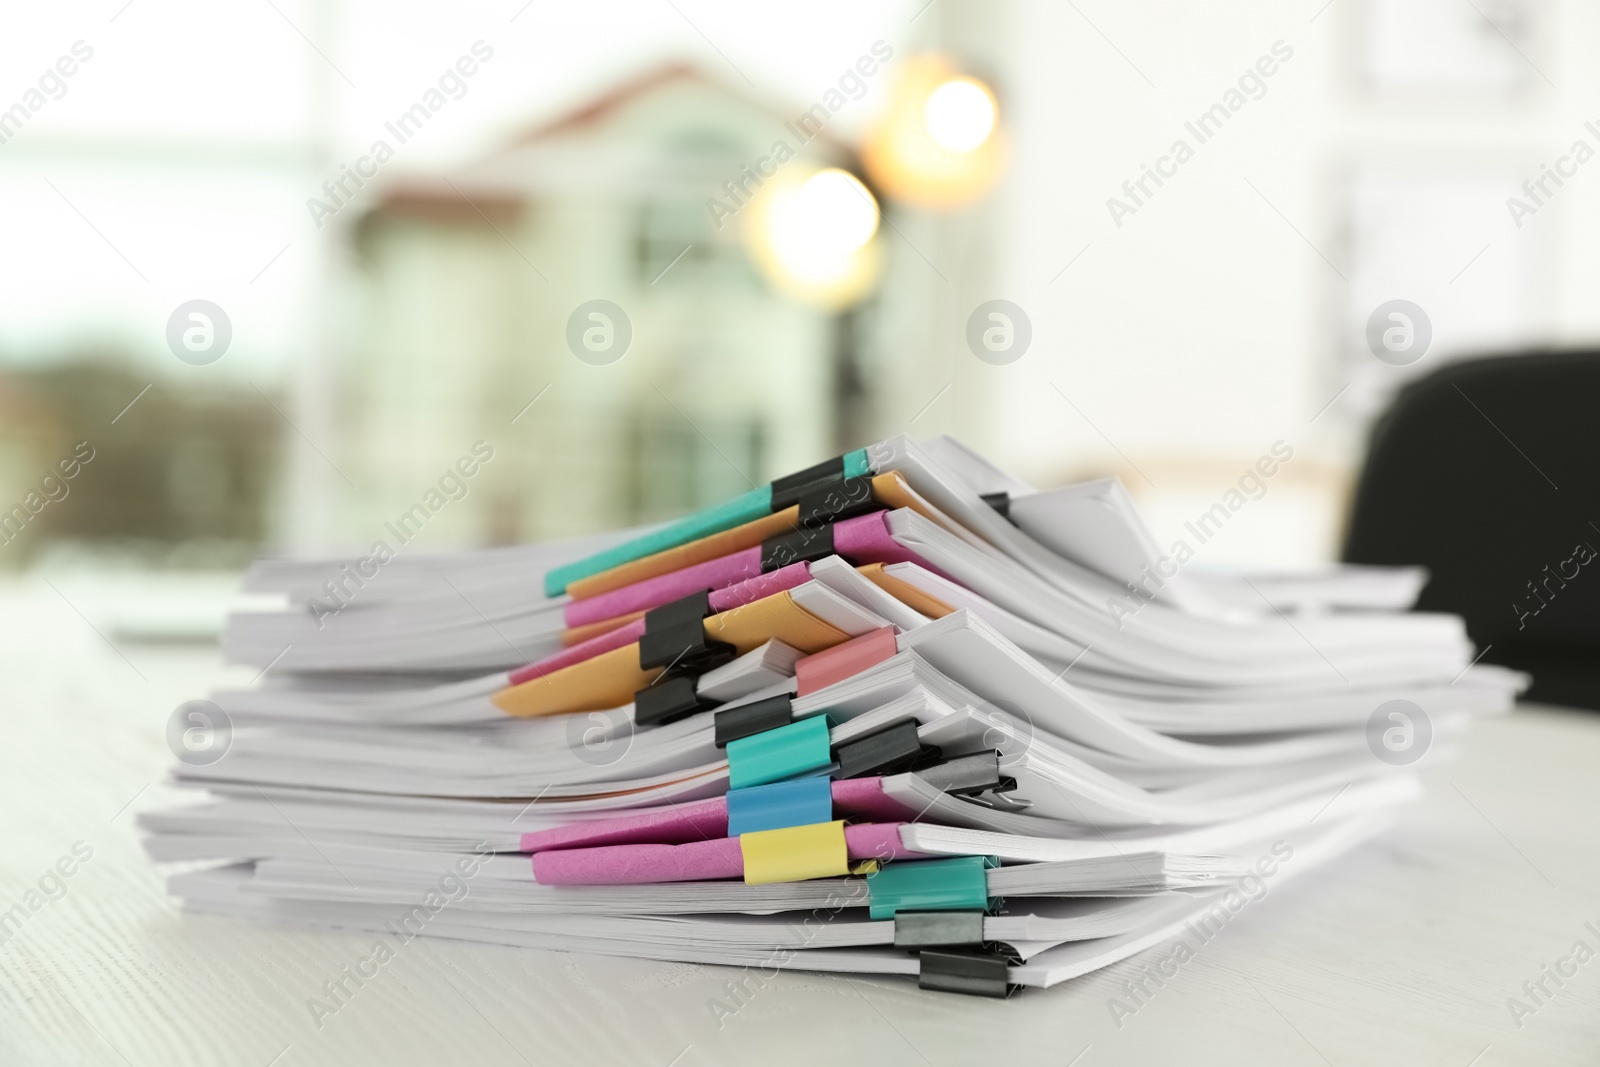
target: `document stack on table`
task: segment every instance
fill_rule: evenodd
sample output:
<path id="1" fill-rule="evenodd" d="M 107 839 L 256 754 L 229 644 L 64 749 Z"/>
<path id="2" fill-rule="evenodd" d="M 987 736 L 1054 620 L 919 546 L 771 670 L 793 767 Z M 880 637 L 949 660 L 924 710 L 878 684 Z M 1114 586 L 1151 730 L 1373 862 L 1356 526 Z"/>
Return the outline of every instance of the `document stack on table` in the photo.
<path id="1" fill-rule="evenodd" d="M 1507 711 L 1524 678 L 1479 665 L 1458 618 L 1406 612 L 1423 581 L 1416 571 L 1339 567 L 1298 575 L 1198 575 L 1162 553 L 1115 479 L 1037 492 L 951 440 L 895 438 L 815 466 L 675 523 L 557 544 L 371 561 L 259 562 L 246 585 L 285 596 L 284 610 L 234 616 L 224 639 L 230 658 L 269 669 L 258 688 L 213 694 L 209 717 L 232 726 L 225 752 L 180 760 L 175 780 L 210 794 L 206 803 L 141 818 L 154 859 L 192 862 L 170 884 L 191 910 L 377 932 L 400 942 L 421 934 L 505 944 L 738 966 L 915 976 L 928 989 L 1001 996 L 1018 986 L 1051 986 L 1149 948 L 1210 933 L 1276 887 L 1380 833 L 1418 791 L 1416 768 L 1449 753 L 1474 717 Z"/>

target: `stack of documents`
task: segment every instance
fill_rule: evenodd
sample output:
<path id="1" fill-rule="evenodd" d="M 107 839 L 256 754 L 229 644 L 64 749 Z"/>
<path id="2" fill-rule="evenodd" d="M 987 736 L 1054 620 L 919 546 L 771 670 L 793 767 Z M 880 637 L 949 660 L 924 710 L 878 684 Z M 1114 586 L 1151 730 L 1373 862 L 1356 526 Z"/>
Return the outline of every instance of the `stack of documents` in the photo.
<path id="1" fill-rule="evenodd" d="M 141 818 L 154 859 L 187 862 L 170 886 L 191 910 L 377 932 L 736 966 L 916 976 L 924 988 L 999 996 L 1018 986 L 1051 986 L 1162 943 L 1205 935 L 1281 884 L 1367 841 L 1418 791 L 1416 769 L 1450 753 L 1475 716 L 1506 712 L 1525 678 L 1479 665 L 1458 618 L 1407 612 L 1424 580 L 1418 571 L 1336 567 L 1298 575 L 1199 574 L 1163 554 L 1115 479 L 1038 492 L 951 440 L 895 438 L 815 466 L 675 523 L 567 542 L 442 556 L 257 563 L 246 587 L 283 596 L 283 610 L 235 615 L 224 638 L 230 658 L 265 670 L 258 686 L 211 696 L 232 732 L 225 754 L 179 762 L 174 779 L 207 794 L 205 803 Z"/>

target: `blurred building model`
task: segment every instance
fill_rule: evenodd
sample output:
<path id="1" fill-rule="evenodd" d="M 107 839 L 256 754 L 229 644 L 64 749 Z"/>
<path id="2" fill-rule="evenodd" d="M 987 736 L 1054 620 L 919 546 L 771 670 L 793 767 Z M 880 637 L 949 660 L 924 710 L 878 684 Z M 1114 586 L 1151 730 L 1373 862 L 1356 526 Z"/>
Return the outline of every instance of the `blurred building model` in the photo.
<path id="1" fill-rule="evenodd" d="M 481 438 L 497 450 L 464 499 L 440 510 L 427 541 L 464 543 L 536 539 L 666 516 L 719 500 L 779 473 L 808 465 L 832 450 L 839 388 L 838 318 L 780 296 L 754 271 L 739 238 L 739 219 L 715 221 L 707 201 L 769 150 L 787 119 L 776 111 L 685 66 L 671 66 L 623 86 L 455 172 L 410 177 L 387 187 L 354 229 L 355 257 L 364 297 L 350 354 L 340 372 L 341 452 L 365 513 L 341 524 L 351 537 L 406 509 L 429 488 L 431 473 Z M 631 321 L 632 342 L 621 360 L 601 366 L 578 359 L 566 341 L 568 319 L 579 305 L 598 298 L 616 303 Z M 789 167 L 848 164 L 848 151 L 824 135 L 812 137 Z"/>

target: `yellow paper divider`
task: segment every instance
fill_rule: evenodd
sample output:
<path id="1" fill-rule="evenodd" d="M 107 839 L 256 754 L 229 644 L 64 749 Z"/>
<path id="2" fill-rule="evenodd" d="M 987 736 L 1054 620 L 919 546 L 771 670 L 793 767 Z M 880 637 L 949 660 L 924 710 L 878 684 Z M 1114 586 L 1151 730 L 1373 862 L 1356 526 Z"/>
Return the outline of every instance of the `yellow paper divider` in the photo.
<path id="1" fill-rule="evenodd" d="M 746 884 L 764 884 L 839 876 L 851 873 L 843 821 L 837 821 L 746 833 L 739 837 L 744 866 L 744 876 Z"/>

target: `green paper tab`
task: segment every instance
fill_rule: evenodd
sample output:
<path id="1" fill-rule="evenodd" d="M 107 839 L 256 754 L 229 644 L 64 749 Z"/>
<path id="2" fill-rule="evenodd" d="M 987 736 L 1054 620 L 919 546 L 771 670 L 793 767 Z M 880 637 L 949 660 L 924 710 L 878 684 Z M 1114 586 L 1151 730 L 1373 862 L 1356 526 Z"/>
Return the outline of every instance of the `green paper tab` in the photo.
<path id="1" fill-rule="evenodd" d="M 770 514 L 771 489 L 769 485 L 751 491 L 706 511 L 697 513 L 657 530 L 575 562 L 546 572 L 544 583 L 546 596 L 562 596 L 569 584 L 621 565 L 743 524 Z"/>
<path id="2" fill-rule="evenodd" d="M 999 866 L 998 858 L 989 856 L 965 856 L 942 860 L 891 862 L 867 877 L 870 919 L 892 919 L 897 911 L 966 910 L 990 910 L 991 904 L 987 884 L 986 869 Z"/>
<path id="3" fill-rule="evenodd" d="M 772 489 L 771 484 L 752 490 L 724 503 L 669 524 L 657 530 L 572 563 L 555 568 L 544 575 L 544 590 L 547 597 L 556 597 L 564 594 L 570 584 L 640 558 L 673 548 L 755 520 L 771 513 Z M 842 456 L 843 476 L 850 477 L 871 473 L 866 449 L 859 449 Z"/>
<path id="4" fill-rule="evenodd" d="M 779 728 L 729 742 L 726 749 L 729 766 L 729 789 L 741 789 L 796 777 L 828 767 L 832 761 L 829 740 L 829 722 L 825 713 L 808 717 Z"/>

